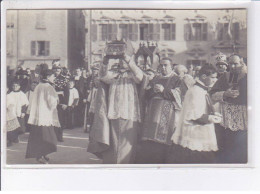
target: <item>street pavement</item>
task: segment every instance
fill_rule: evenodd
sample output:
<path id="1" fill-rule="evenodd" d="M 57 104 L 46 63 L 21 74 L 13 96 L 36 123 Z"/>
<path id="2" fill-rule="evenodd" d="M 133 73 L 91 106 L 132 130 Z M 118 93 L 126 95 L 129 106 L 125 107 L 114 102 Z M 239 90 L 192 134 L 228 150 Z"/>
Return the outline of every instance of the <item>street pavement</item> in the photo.
<path id="1" fill-rule="evenodd" d="M 87 148 L 89 141 L 88 133 L 84 133 L 82 128 L 78 128 L 71 130 L 64 130 L 63 137 L 65 142 L 58 142 L 57 148 L 57 152 L 49 154 L 48 156 L 50 159 L 49 163 L 52 164 L 101 164 L 103 160 L 101 160 L 91 153 L 87 152 Z M 7 164 L 38 164 L 35 159 L 26 159 L 25 156 L 29 133 L 26 133 L 19 136 L 19 143 L 14 144 L 10 147 L 7 148 Z"/>

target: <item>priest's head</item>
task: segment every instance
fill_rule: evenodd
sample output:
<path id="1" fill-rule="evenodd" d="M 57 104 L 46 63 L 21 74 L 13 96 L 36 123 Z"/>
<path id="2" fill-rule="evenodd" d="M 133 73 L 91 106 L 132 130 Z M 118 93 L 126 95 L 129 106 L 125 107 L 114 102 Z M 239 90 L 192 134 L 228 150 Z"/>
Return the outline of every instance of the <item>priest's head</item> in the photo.
<path id="1" fill-rule="evenodd" d="M 230 72 L 235 73 L 240 73 L 243 68 L 244 64 L 242 63 L 242 59 L 239 55 L 235 54 L 234 54 L 230 56 L 229 59 Z"/>
<path id="2" fill-rule="evenodd" d="M 217 80 L 217 70 L 214 66 L 210 64 L 207 64 L 203 66 L 200 70 L 198 74 L 199 78 L 200 81 L 204 83 L 205 86 L 210 86 L 214 85 L 214 84 Z"/>
<path id="3" fill-rule="evenodd" d="M 170 75 L 173 71 L 172 64 L 172 60 L 169 58 L 163 58 L 161 61 L 160 66 L 160 70 L 163 76 L 165 76 Z"/>

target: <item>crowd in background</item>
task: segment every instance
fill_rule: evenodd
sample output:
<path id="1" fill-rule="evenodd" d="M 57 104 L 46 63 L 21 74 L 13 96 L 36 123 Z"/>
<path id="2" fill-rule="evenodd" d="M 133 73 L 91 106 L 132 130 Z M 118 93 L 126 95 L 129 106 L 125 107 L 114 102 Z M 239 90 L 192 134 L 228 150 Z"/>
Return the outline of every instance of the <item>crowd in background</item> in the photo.
<path id="1" fill-rule="evenodd" d="M 89 132 L 90 140 L 88 151 L 93 153 L 102 159 L 104 163 L 214 163 L 219 162 L 227 163 L 231 162 L 245 163 L 247 159 L 247 70 L 243 58 L 235 54 L 228 57 L 222 53 L 218 53 L 214 58 L 216 63 L 199 66 L 174 64 L 170 58 L 161 59 L 158 69 L 144 68 L 129 57 L 125 57 L 123 61 L 111 59 L 105 59 L 102 64 L 98 63 L 91 66 L 91 72 L 83 68 L 77 68 L 70 70 L 62 66 L 59 60 L 53 60 L 51 69 L 45 64 L 37 65 L 33 71 L 22 64 L 15 70 L 8 70 L 7 81 L 7 147 L 19 142 L 19 135 L 26 132 L 30 132 L 26 156 L 36 158 L 39 163 L 48 163 L 49 159 L 46 155 L 56 151 L 56 140 L 63 142 L 63 130 L 83 127 L 83 132 Z M 42 128 L 37 129 L 42 126 L 48 126 L 48 130 Z M 34 133 L 35 130 L 42 131 L 41 133 Z M 49 124 L 39 124 L 49 122 Z"/>

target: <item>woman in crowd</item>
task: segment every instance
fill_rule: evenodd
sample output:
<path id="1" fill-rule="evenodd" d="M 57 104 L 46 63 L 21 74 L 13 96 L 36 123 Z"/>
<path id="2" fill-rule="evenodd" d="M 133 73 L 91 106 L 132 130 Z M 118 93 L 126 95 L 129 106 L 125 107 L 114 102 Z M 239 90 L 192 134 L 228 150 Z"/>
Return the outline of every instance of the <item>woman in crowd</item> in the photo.
<path id="1" fill-rule="evenodd" d="M 41 73 L 42 79 L 40 84 L 36 87 L 33 95 L 30 113 L 29 119 L 27 123 L 31 125 L 31 129 L 28 141 L 26 154 L 26 158 L 36 158 L 37 162 L 45 164 L 48 163 L 49 159 L 47 156 L 49 154 L 57 151 L 57 140 L 56 135 L 54 131 L 54 127 L 60 127 L 60 125 L 57 112 L 58 96 L 53 86 L 51 85 L 54 81 L 55 77 L 53 71 L 48 69 L 47 65 L 42 65 Z"/>

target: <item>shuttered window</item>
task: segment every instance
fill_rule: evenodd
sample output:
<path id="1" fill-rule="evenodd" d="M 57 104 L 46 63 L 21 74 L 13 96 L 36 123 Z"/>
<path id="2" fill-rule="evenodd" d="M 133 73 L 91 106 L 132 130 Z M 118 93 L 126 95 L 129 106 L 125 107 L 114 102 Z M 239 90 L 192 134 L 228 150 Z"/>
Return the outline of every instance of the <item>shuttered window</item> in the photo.
<path id="1" fill-rule="evenodd" d="M 201 40 L 206 41 L 207 41 L 208 31 L 208 24 L 207 23 L 203 23 L 202 26 L 202 35 Z"/>
<path id="2" fill-rule="evenodd" d="M 107 31 L 108 31 L 107 39 L 111 41 L 112 40 L 116 40 L 117 36 L 117 24 L 109 24 L 107 25 L 108 29 Z"/>
<path id="3" fill-rule="evenodd" d="M 185 24 L 184 29 L 185 40 L 188 41 L 206 41 L 208 37 L 208 24 L 206 23 L 188 23 L 190 24 Z"/>
<path id="4" fill-rule="evenodd" d="M 132 41 L 137 41 L 138 39 L 138 24 L 128 24 L 128 29 L 129 39 Z"/>
<path id="5" fill-rule="evenodd" d="M 140 31 L 139 29 L 140 35 L 140 40 L 148 40 L 149 39 L 148 35 L 149 37 L 148 32 L 148 24 L 140 24 L 139 27 Z"/>
<path id="6" fill-rule="evenodd" d="M 231 40 L 231 39 L 235 40 L 239 40 L 239 29 L 240 31 L 239 23 L 237 22 L 235 23 L 233 23 L 232 26 L 228 26 L 231 24 L 227 23 L 219 23 L 218 26 L 218 40 L 221 41 Z"/>
<path id="7" fill-rule="evenodd" d="M 34 56 L 49 56 L 50 54 L 50 42 L 48 41 L 31 41 L 31 55 Z"/>
<path id="8" fill-rule="evenodd" d="M 107 39 L 107 24 L 101 24 L 101 39 L 102 41 L 106 41 Z"/>
<path id="9" fill-rule="evenodd" d="M 191 24 L 184 24 L 184 39 L 187 41 L 191 41 L 192 39 L 192 37 Z"/>
<path id="10" fill-rule="evenodd" d="M 176 39 L 176 25 L 174 24 L 168 24 L 164 23 L 166 24 L 162 24 L 162 28 L 164 32 L 163 34 L 163 36 L 164 34 L 163 39 L 167 41 L 174 40 Z"/>
<path id="11" fill-rule="evenodd" d="M 36 14 L 36 24 L 35 28 L 38 29 L 46 29 L 45 18 L 45 12 L 43 11 L 38 11 Z"/>
<path id="12" fill-rule="evenodd" d="M 36 41 L 32 41 L 31 44 L 31 55 L 34 56 L 36 55 Z"/>
<path id="13" fill-rule="evenodd" d="M 101 40 L 103 41 L 110 40 L 108 41 L 115 40 L 117 36 L 117 24 L 101 24 Z"/>
<path id="14" fill-rule="evenodd" d="M 239 40 L 239 33 L 240 27 L 238 22 L 234 23 L 233 22 L 233 27 L 232 32 L 234 39 L 235 40 Z"/>
<path id="15" fill-rule="evenodd" d="M 128 25 L 126 24 L 119 24 L 119 28 L 121 33 L 121 37 L 126 40 L 128 39 Z"/>

